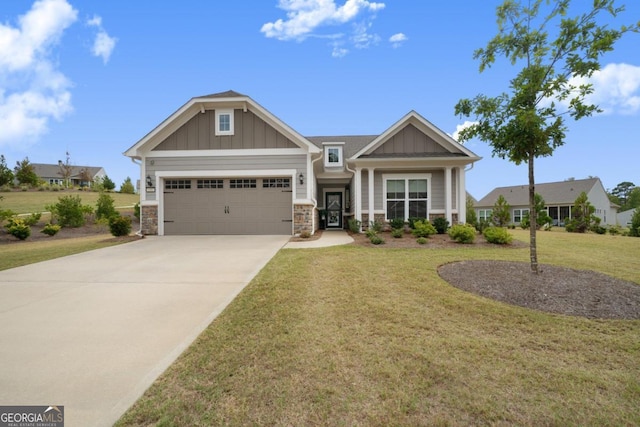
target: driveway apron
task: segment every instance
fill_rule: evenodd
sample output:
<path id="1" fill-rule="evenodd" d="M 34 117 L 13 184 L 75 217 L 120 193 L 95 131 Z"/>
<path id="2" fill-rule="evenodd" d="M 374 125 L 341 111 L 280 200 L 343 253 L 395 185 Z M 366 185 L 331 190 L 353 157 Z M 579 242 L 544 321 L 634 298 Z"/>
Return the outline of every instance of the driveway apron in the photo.
<path id="1" fill-rule="evenodd" d="M 0 272 L 0 405 L 64 405 L 66 426 L 111 426 L 148 387 L 237 295 L 288 240 L 288 236 L 164 236 L 145 238 L 139 241 L 39 263 Z"/>

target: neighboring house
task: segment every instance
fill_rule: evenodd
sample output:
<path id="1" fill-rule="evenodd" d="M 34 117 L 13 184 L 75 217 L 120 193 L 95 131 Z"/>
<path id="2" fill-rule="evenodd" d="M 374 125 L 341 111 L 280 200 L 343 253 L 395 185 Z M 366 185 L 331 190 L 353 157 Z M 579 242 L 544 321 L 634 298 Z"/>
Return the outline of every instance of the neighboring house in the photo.
<path id="1" fill-rule="evenodd" d="M 565 220 L 572 217 L 572 209 L 575 201 L 582 192 L 586 193 L 589 201 L 595 208 L 594 214 L 601 219 L 601 225 L 615 225 L 618 205 L 611 202 L 599 178 L 586 179 L 547 183 L 540 183 L 535 185 L 535 192 L 541 195 L 545 202 L 547 212 L 552 219 L 554 225 L 564 226 Z M 504 196 L 511 209 L 511 222 L 518 225 L 529 210 L 529 185 L 523 185 L 496 188 L 475 204 L 478 220 L 487 220 L 491 218 L 492 210 L 499 196 Z"/>
<path id="2" fill-rule="evenodd" d="M 75 187 L 91 186 L 96 179 L 103 179 L 106 175 L 105 169 L 101 167 L 83 166 L 71 166 L 68 187 Z M 65 186 L 66 185 L 63 173 L 63 165 L 59 164 L 42 164 L 32 163 L 36 175 L 43 181 L 49 184 Z"/>
<path id="3" fill-rule="evenodd" d="M 349 219 L 354 218 L 366 225 L 373 219 L 381 221 L 399 217 L 445 217 L 452 223 L 465 222 L 465 168 L 480 158 L 412 110 L 380 135 L 304 137 L 246 95 L 230 91 L 211 95 L 193 98 L 124 153 L 141 165 L 141 230 L 143 234 L 297 234 L 305 230 L 313 232 L 322 224 L 329 228 L 345 228 Z"/>
<path id="4" fill-rule="evenodd" d="M 637 209 L 631 209 L 621 212 L 620 211 L 617 215 L 617 224 L 623 227 L 630 227 L 632 218 L 636 210 Z"/>

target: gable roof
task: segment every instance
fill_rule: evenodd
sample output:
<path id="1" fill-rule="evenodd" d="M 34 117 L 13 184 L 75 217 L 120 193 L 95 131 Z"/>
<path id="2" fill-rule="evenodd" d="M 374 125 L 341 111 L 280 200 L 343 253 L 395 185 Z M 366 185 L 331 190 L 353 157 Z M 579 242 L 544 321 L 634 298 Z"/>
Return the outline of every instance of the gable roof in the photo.
<path id="1" fill-rule="evenodd" d="M 149 151 L 160 143 L 167 137 L 186 123 L 197 114 L 209 109 L 220 108 L 237 108 L 251 111 L 300 147 L 308 150 L 312 153 L 320 153 L 320 149 L 305 138 L 259 104 L 249 97 L 229 89 L 228 91 L 195 97 L 191 99 L 122 154 L 132 158 L 141 158 L 142 154 Z"/>
<path id="2" fill-rule="evenodd" d="M 589 193 L 593 187 L 600 182 L 599 178 L 589 178 L 587 179 L 535 184 L 535 192 L 541 195 L 547 205 L 552 204 L 572 204 L 575 200 L 582 192 Z M 475 204 L 475 207 L 493 207 L 500 195 L 504 197 L 509 205 L 514 206 L 527 206 L 529 202 L 528 184 L 505 187 L 497 187 Z"/>
<path id="3" fill-rule="evenodd" d="M 389 157 L 395 157 L 386 155 L 384 156 L 374 154 L 374 151 L 407 126 L 412 125 L 429 137 L 437 144 L 444 148 L 443 152 L 428 153 L 427 157 L 467 157 L 471 158 L 475 161 L 481 159 L 475 154 L 413 110 L 412 110 L 368 144 L 362 148 L 352 156 L 350 158 L 354 160 L 358 158 Z M 422 153 L 419 157 L 426 157 Z"/>
<path id="4" fill-rule="evenodd" d="M 320 148 L 322 148 L 324 143 L 337 142 L 344 143 L 344 157 L 349 158 L 373 141 L 378 135 L 355 135 L 353 136 L 319 136 L 307 137 L 307 139 Z"/>
<path id="5" fill-rule="evenodd" d="M 32 163 L 34 171 L 38 177 L 45 178 L 62 178 L 61 169 L 59 164 L 46 164 Z M 84 166 L 71 166 L 71 173 L 70 178 L 79 178 L 83 170 L 87 170 L 91 176 L 95 178 L 100 172 L 104 170 L 102 167 Z"/>

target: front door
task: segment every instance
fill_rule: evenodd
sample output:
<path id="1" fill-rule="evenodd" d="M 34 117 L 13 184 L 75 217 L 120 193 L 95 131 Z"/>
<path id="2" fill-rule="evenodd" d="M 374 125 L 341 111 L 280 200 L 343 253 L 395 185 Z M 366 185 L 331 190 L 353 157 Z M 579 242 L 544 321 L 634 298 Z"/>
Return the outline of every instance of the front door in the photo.
<path id="1" fill-rule="evenodd" d="M 342 192 L 326 192 L 326 207 L 327 215 L 326 224 L 327 228 L 342 228 Z"/>

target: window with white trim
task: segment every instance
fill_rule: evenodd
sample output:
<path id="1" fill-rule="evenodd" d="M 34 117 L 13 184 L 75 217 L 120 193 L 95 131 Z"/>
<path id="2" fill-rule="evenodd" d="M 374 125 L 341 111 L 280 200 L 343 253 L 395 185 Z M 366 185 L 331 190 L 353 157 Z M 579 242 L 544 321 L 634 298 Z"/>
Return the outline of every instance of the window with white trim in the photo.
<path id="1" fill-rule="evenodd" d="M 478 212 L 478 220 L 483 221 L 491 221 L 492 219 L 492 209 L 479 209 Z"/>
<path id="2" fill-rule="evenodd" d="M 343 156 L 342 147 L 325 147 L 325 167 L 339 167 L 343 165 Z"/>
<path id="3" fill-rule="evenodd" d="M 177 179 L 174 179 L 170 180 L 166 180 L 165 183 L 165 189 L 190 189 L 191 187 L 191 180 Z"/>
<path id="4" fill-rule="evenodd" d="M 215 136 L 234 135 L 234 111 L 231 109 L 220 109 L 215 111 Z"/>
<path id="5" fill-rule="evenodd" d="M 388 220 L 399 218 L 406 220 L 409 218 L 428 218 L 429 190 L 429 175 L 421 174 L 423 175 L 410 175 L 406 176 L 394 175 L 383 176 L 384 184 L 385 213 Z"/>
<path id="6" fill-rule="evenodd" d="M 514 209 L 513 212 L 513 222 L 516 223 L 521 223 L 523 218 L 529 213 L 529 209 Z"/>

